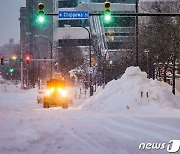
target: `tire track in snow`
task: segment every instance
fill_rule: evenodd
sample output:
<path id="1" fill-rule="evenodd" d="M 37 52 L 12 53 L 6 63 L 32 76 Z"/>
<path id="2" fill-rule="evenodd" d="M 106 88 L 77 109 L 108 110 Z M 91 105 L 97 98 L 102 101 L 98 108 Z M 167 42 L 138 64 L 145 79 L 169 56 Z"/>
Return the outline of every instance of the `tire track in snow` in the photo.
<path id="1" fill-rule="evenodd" d="M 124 122 L 128 124 L 132 123 L 138 127 L 142 128 L 144 130 L 149 130 L 146 132 L 148 132 L 153 135 L 151 136 L 154 137 L 158 139 L 159 137 L 159 140 L 163 140 L 168 141 L 171 139 L 176 139 L 178 135 L 179 133 L 180 135 L 180 131 L 177 131 L 179 130 L 172 128 L 174 127 L 169 127 L 168 125 L 164 125 L 145 121 L 145 119 L 143 120 L 138 117 L 137 118 L 129 117 L 127 118 L 123 117 L 127 120 Z M 118 123 L 120 122 L 119 120 L 110 118 L 112 120 L 113 120 Z M 166 119 L 165 117 L 164 119 Z"/>
<path id="2" fill-rule="evenodd" d="M 168 138 L 161 134 L 162 130 L 158 130 L 161 133 L 157 133 L 157 130 L 153 129 L 151 126 L 151 128 L 148 126 L 137 123 L 131 122 L 127 119 L 122 118 L 124 117 L 119 117 L 122 119 L 119 121 L 117 121 L 113 119 L 107 118 L 103 118 L 102 117 L 101 122 L 106 123 L 108 123 L 104 126 L 109 127 L 110 130 L 115 131 L 113 130 L 118 131 L 118 130 L 123 132 L 127 134 L 137 140 L 138 139 L 144 139 L 146 137 L 148 139 L 166 140 L 168 139 Z"/>

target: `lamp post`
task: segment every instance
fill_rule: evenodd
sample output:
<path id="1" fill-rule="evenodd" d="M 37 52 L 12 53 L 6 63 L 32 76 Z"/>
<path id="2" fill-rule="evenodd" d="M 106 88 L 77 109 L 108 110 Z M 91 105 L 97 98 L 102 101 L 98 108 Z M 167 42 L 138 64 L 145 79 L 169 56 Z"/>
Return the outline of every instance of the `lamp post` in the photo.
<path id="1" fill-rule="evenodd" d="M 53 45 L 51 41 L 45 36 L 41 35 L 35 35 L 35 37 L 42 37 L 46 39 L 50 44 L 50 52 L 51 52 L 50 57 L 51 61 L 53 58 L 53 52 L 52 54 Z M 52 67 L 52 60 L 51 62 L 51 68 L 50 66 L 51 70 L 50 68 L 51 72 L 50 70 L 51 74 L 51 80 L 52 78 L 52 69 L 53 65 Z"/>
<path id="2" fill-rule="evenodd" d="M 81 27 L 83 28 L 86 29 L 89 35 L 89 59 L 90 59 L 89 66 L 90 66 L 90 69 L 91 69 L 92 65 L 91 65 L 91 58 L 93 57 L 91 56 L 91 35 L 89 29 L 85 27 Z M 90 86 L 90 96 L 92 96 L 93 95 L 93 86 L 92 86 L 92 75 L 90 71 L 90 85 L 89 86 Z M 90 70 L 91 71 L 91 70 Z"/>

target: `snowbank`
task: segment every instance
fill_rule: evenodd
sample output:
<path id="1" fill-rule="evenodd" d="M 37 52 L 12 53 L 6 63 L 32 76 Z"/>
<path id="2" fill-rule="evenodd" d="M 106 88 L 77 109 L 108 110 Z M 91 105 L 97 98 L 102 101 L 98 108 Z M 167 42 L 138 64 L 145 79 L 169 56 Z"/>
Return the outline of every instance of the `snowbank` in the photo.
<path id="1" fill-rule="evenodd" d="M 118 112 L 126 110 L 130 111 L 134 110 L 138 110 L 147 112 L 158 111 L 163 108 L 167 110 L 167 109 L 174 108 L 178 108 L 178 103 L 180 99 L 180 95 L 178 91 L 176 96 L 175 97 L 172 93 L 172 87 L 166 83 L 162 82 L 156 80 L 148 79 L 146 73 L 141 71 L 139 67 L 134 67 L 130 66 L 132 67 L 127 68 L 121 79 L 112 81 L 107 84 L 106 88 L 101 91 L 90 98 L 81 106 L 82 109 L 87 110 L 101 112 Z"/>
<path id="2" fill-rule="evenodd" d="M 18 85 L 10 85 L 4 84 L 0 84 L 0 93 L 14 92 L 16 92 L 20 91 L 20 89 Z"/>
<path id="3" fill-rule="evenodd" d="M 176 79 L 176 86 L 179 91 L 180 91 L 180 78 Z"/>

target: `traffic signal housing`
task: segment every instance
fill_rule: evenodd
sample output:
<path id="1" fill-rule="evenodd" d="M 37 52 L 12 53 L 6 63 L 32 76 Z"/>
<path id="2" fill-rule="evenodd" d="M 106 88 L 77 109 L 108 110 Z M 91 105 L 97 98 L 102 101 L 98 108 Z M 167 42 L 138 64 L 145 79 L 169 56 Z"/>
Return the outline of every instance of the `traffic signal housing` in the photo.
<path id="1" fill-rule="evenodd" d="M 111 2 L 104 2 L 104 21 L 107 23 L 111 21 Z"/>
<path id="2" fill-rule="evenodd" d="M 4 65 L 4 56 L 0 56 L 1 64 L 2 65 Z"/>
<path id="3" fill-rule="evenodd" d="M 26 63 L 29 64 L 30 62 L 30 57 L 28 56 L 26 56 Z"/>
<path id="4" fill-rule="evenodd" d="M 44 14 L 44 4 L 43 3 L 39 3 L 38 6 L 38 13 L 40 13 Z"/>
<path id="5" fill-rule="evenodd" d="M 39 24 L 43 24 L 45 21 L 44 7 L 44 4 L 43 3 L 39 3 L 38 6 L 38 12 L 37 21 Z"/>

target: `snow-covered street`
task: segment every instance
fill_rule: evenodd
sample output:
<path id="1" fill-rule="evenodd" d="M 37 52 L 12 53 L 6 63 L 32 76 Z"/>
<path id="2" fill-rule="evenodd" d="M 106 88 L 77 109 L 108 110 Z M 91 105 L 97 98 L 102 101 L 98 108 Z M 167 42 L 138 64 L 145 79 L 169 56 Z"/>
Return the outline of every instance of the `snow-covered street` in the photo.
<path id="1" fill-rule="evenodd" d="M 37 89 L 27 90 L 21 90 L 14 86 L 10 85 L 6 87 L 7 92 L 0 92 L 0 154 L 14 154 L 25 153 L 36 154 L 34 153 L 43 154 L 93 154 L 121 154 L 162 153 L 162 154 L 167 153 L 166 148 L 163 150 L 139 150 L 140 143 L 169 143 L 170 140 L 179 140 L 180 132 L 180 113 L 178 109 L 174 110 L 170 108 L 165 109 L 156 114 L 152 114 L 133 110 L 129 109 L 125 112 L 124 109 L 114 112 L 97 112 L 97 107 L 94 112 L 86 100 L 75 100 L 74 101 L 74 105 L 65 110 L 61 108 L 54 108 L 44 109 L 42 104 L 37 104 Z M 79 101 L 81 105 L 75 105 L 77 101 Z M 99 98 L 96 94 L 93 99 Z"/>

